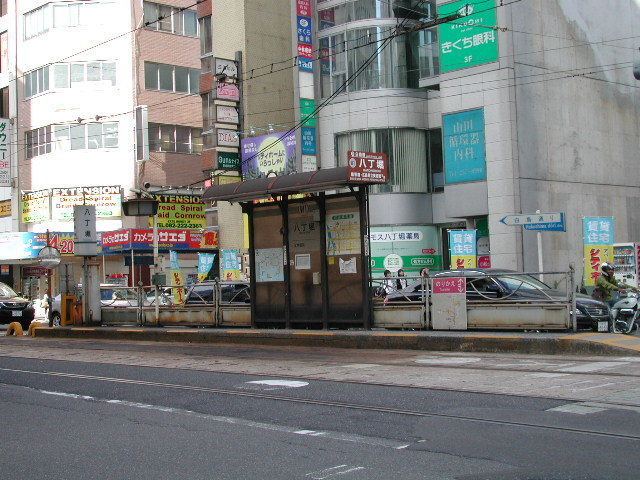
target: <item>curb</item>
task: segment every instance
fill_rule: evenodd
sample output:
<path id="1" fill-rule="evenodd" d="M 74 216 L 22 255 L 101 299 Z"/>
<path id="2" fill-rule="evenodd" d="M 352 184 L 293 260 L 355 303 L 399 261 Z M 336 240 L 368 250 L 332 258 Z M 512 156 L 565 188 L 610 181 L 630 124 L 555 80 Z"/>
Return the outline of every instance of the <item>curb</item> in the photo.
<path id="1" fill-rule="evenodd" d="M 636 345 L 615 344 L 615 340 L 621 335 L 595 336 L 588 334 L 564 334 L 552 337 L 546 336 L 524 336 L 471 332 L 465 335 L 440 333 L 432 335 L 424 333 L 368 332 L 279 331 L 269 330 L 216 330 L 121 328 L 40 327 L 32 331 L 33 336 L 40 338 L 118 340 L 190 343 L 211 343 L 255 345 L 366 349 L 395 349 L 433 351 L 501 353 L 592 355 L 609 355 L 640 356 L 640 338 Z"/>

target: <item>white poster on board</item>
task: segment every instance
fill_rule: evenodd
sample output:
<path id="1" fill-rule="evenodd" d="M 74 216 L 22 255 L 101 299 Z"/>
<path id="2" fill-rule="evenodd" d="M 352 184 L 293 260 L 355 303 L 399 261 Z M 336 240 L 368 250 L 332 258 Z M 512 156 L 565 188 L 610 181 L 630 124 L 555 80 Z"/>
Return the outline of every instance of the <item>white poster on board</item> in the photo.
<path id="1" fill-rule="evenodd" d="M 269 248 L 265 249 L 255 249 L 256 282 L 260 283 L 271 282 L 284 282 L 284 265 L 283 248 Z"/>

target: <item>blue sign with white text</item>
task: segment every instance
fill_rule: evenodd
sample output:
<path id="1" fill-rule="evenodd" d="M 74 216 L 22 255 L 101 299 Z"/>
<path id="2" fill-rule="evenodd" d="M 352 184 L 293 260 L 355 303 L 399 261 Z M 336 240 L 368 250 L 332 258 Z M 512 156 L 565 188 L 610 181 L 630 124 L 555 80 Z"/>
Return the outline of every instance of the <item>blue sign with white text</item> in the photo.
<path id="1" fill-rule="evenodd" d="M 560 221 L 554 222 L 545 222 L 529 224 L 525 224 L 524 227 L 525 230 L 538 231 L 555 231 L 566 232 L 566 226 L 564 213 L 562 213 Z"/>
<path id="2" fill-rule="evenodd" d="M 298 42 L 301 43 L 312 44 L 312 21 L 310 17 L 301 16 L 297 16 L 297 28 Z"/>
<path id="3" fill-rule="evenodd" d="M 483 108 L 443 115 L 443 132 L 445 168 L 445 183 L 450 184 L 486 180 L 485 128 L 484 117 L 484 110 Z"/>
<path id="4" fill-rule="evenodd" d="M 311 58 L 303 57 L 299 56 L 298 59 L 298 63 L 299 69 L 300 71 L 309 72 L 313 72 L 313 59 Z"/>
<path id="5" fill-rule="evenodd" d="M 303 155 L 316 155 L 317 151 L 316 142 L 316 129 L 313 127 L 301 127 L 301 149 Z"/>

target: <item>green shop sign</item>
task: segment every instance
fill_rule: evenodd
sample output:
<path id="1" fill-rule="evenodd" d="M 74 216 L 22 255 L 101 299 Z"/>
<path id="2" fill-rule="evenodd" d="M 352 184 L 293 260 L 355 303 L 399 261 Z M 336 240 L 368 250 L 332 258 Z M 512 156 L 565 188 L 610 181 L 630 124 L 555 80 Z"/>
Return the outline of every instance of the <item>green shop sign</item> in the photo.
<path id="1" fill-rule="evenodd" d="M 306 127 L 317 127 L 317 119 L 315 115 L 313 115 L 316 108 L 316 104 L 314 99 L 308 99 L 300 98 L 300 107 L 301 119 Z"/>
<path id="2" fill-rule="evenodd" d="M 224 152 L 218 151 L 217 156 L 217 160 L 218 168 L 226 170 L 240 170 L 240 162 L 239 153 L 229 152 Z"/>
<path id="3" fill-rule="evenodd" d="M 496 0 L 462 0 L 438 6 L 438 16 L 442 17 L 458 13 L 463 17 L 439 26 L 440 58 L 441 73 L 449 72 L 497 61 L 499 56 L 498 43 L 498 31 L 493 28 L 497 26 L 497 15 Z"/>

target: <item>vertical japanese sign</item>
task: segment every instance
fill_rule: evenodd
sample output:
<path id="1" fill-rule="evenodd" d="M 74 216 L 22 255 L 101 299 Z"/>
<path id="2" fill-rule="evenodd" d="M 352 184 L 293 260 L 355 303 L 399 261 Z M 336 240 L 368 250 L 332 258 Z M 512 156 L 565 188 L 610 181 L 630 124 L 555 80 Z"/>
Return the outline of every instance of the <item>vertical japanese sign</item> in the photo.
<path id="1" fill-rule="evenodd" d="M 11 216 L 12 211 L 11 204 L 11 199 L 6 199 L 8 200 L 0 200 L 0 218 L 12 217 Z"/>
<path id="2" fill-rule="evenodd" d="M 221 251 L 221 281 L 241 281 L 241 263 L 239 259 L 240 255 L 240 249 L 225 249 Z"/>
<path id="3" fill-rule="evenodd" d="M 595 286 L 601 273 L 601 265 L 606 262 L 613 266 L 613 245 L 615 238 L 615 219 L 612 217 L 583 217 L 583 226 L 584 258 L 585 265 L 584 272 L 584 282 L 585 286 Z"/>
<path id="4" fill-rule="evenodd" d="M 172 285 L 172 292 L 174 299 L 174 303 L 179 304 L 184 304 L 186 295 L 184 287 L 185 283 L 184 275 L 180 268 L 177 251 L 170 250 L 170 282 Z"/>
<path id="5" fill-rule="evenodd" d="M 432 313 L 433 311 L 432 324 L 434 330 L 467 330 L 467 311 L 466 288 L 466 281 L 464 277 L 445 277 L 432 279 Z"/>
<path id="6" fill-rule="evenodd" d="M 442 17 L 458 13 L 462 18 L 439 25 L 440 59 L 440 70 L 444 73 L 497 61 L 499 56 L 498 33 L 496 29 L 492 28 L 497 26 L 497 10 L 495 0 L 461 0 L 438 6 L 438 16 Z"/>
<path id="7" fill-rule="evenodd" d="M 477 220 L 476 219 L 477 240 L 477 254 L 478 258 L 476 267 L 485 269 L 487 268 L 491 268 L 490 243 L 488 221 L 488 217 L 484 217 Z"/>
<path id="8" fill-rule="evenodd" d="M 205 280 L 210 272 L 215 260 L 215 254 L 207 253 L 198 253 L 198 281 L 201 282 Z"/>
<path id="9" fill-rule="evenodd" d="M 77 205 L 73 207 L 74 227 L 74 247 L 76 256 L 96 256 L 98 248 L 97 242 L 96 219 L 96 206 L 90 205 Z"/>
<path id="10" fill-rule="evenodd" d="M 296 0 L 296 32 L 297 36 L 298 92 L 300 115 L 302 126 L 297 138 L 300 143 L 300 162 L 302 171 L 317 171 L 317 143 L 316 118 L 312 115 L 316 107 L 313 69 L 314 65 L 312 0 Z"/>
<path id="11" fill-rule="evenodd" d="M 486 180 L 485 135 L 484 110 L 481 108 L 472 110 L 443 115 L 444 156 L 445 160 L 445 184 L 453 184 L 466 182 Z"/>
<path id="12" fill-rule="evenodd" d="M 477 238 L 476 230 L 449 230 L 449 240 L 451 264 L 451 269 L 465 269 L 477 267 L 477 251 L 476 247 L 477 243 L 476 236 Z"/>
<path id="13" fill-rule="evenodd" d="M 0 119 L 0 187 L 11 187 L 11 176 L 9 156 L 9 149 L 8 151 L 10 137 L 9 134 L 9 119 Z"/>

